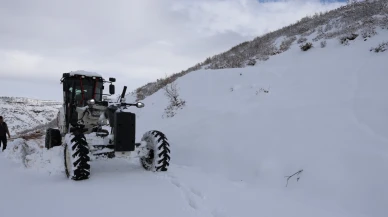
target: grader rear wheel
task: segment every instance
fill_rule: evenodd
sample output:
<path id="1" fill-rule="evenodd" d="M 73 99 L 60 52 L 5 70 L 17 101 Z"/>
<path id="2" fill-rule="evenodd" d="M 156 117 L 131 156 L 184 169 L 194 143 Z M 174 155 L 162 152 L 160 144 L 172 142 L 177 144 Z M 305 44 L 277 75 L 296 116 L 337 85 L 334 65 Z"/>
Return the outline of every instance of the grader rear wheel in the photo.
<path id="1" fill-rule="evenodd" d="M 54 129 L 50 128 L 46 130 L 45 145 L 46 148 L 49 149 L 56 146 L 60 146 L 62 142 L 61 139 L 62 139 L 61 136 L 60 131 L 58 129 Z"/>

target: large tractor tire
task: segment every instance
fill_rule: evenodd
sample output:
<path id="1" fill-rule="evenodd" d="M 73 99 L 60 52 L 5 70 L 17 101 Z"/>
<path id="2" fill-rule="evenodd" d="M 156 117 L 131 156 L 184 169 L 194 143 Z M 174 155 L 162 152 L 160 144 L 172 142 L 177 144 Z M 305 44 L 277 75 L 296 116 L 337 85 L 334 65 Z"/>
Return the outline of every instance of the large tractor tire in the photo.
<path id="1" fill-rule="evenodd" d="M 90 158 L 89 154 L 90 152 L 89 147 L 84 134 L 80 133 L 81 134 L 73 134 L 67 135 L 66 139 L 66 143 L 64 149 L 64 161 L 66 174 L 68 178 L 78 181 L 79 180 L 89 179 L 90 175 Z"/>
<path id="2" fill-rule="evenodd" d="M 169 166 L 170 156 L 170 146 L 165 135 L 162 132 L 153 130 L 154 131 L 149 131 L 144 134 L 141 140 L 147 142 L 146 146 L 149 152 L 146 156 L 140 158 L 140 161 L 143 167 L 147 170 L 154 171 L 154 172 L 161 171 L 167 171 Z"/>
<path id="3" fill-rule="evenodd" d="M 45 145 L 46 148 L 49 149 L 56 146 L 60 146 L 62 143 L 62 138 L 59 130 L 58 129 L 54 129 L 50 128 L 46 130 Z"/>

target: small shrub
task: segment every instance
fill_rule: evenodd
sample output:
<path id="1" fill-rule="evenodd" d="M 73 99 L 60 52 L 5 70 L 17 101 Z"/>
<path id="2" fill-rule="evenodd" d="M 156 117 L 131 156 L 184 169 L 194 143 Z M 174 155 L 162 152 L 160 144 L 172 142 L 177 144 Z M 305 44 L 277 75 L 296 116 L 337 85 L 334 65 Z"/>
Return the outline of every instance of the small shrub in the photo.
<path id="1" fill-rule="evenodd" d="M 380 43 L 377 47 L 369 49 L 371 50 L 369 51 L 373 51 L 377 53 L 386 51 L 388 48 L 388 42 L 382 42 L 384 43 Z"/>
<path id="2" fill-rule="evenodd" d="M 256 60 L 254 59 L 249 59 L 247 65 L 254 66 L 256 64 Z"/>
<path id="3" fill-rule="evenodd" d="M 262 92 L 267 93 L 269 93 L 269 89 L 260 88 L 257 92 L 256 90 L 256 95 L 257 95 Z"/>
<path id="4" fill-rule="evenodd" d="M 307 42 L 307 43 L 301 45 L 300 47 L 302 51 L 306 51 L 313 47 L 312 43 L 311 42 Z"/>
<path id="5" fill-rule="evenodd" d="M 296 36 L 294 36 L 289 38 L 288 38 L 282 41 L 282 42 L 279 49 L 281 53 L 282 52 L 287 51 L 295 40 L 296 40 Z"/>
<path id="6" fill-rule="evenodd" d="M 297 43 L 299 44 L 303 43 L 307 41 L 307 38 L 303 37 L 302 37 L 298 39 Z"/>
<path id="7" fill-rule="evenodd" d="M 321 35 L 324 34 L 323 26 L 319 26 L 317 29 L 317 35 Z"/>
<path id="8" fill-rule="evenodd" d="M 171 102 L 170 103 L 165 110 L 165 115 L 167 118 L 175 116 L 176 112 L 178 109 L 182 109 L 186 104 L 186 101 L 179 98 L 179 94 L 176 82 L 174 81 L 162 88 L 165 90 L 165 94 L 169 100 Z"/>
<path id="9" fill-rule="evenodd" d="M 370 38 L 376 35 L 377 33 L 374 28 L 370 27 L 366 28 L 361 31 L 361 35 L 364 39 L 364 41 L 366 41 L 368 37 L 369 38 Z"/>
<path id="10" fill-rule="evenodd" d="M 358 34 L 353 33 L 351 34 L 340 37 L 340 43 L 344 45 L 348 45 L 350 40 L 355 40 L 358 36 Z"/>
<path id="11" fill-rule="evenodd" d="M 312 29 L 307 31 L 301 34 L 301 36 L 309 36 L 317 30 L 314 28 Z"/>
<path id="12" fill-rule="evenodd" d="M 323 41 L 321 41 L 320 46 L 321 44 L 321 48 L 322 48 L 326 47 L 327 43 L 325 40 Z"/>
<path id="13" fill-rule="evenodd" d="M 325 27 L 323 31 L 326 32 L 327 32 L 333 29 L 333 25 L 330 23 L 328 23 Z"/>
<path id="14" fill-rule="evenodd" d="M 269 56 L 259 56 L 257 59 L 261 61 L 267 61 L 269 58 Z"/>

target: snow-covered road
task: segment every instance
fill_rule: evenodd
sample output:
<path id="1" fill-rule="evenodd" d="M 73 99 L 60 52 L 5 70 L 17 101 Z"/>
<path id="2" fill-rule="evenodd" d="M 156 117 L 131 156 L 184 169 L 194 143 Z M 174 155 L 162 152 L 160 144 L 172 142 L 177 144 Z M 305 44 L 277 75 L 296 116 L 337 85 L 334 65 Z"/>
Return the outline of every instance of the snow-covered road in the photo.
<path id="1" fill-rule="evenodd" d="M 215 217 L 240 216 L 252 216 L 262 215 L 279 216 L 287 214 L 289 216 L 336 216 L 338 210 L 334 209 L 326 210 L 317 206 L 314 202 L 308 203 L 300 197 L 292 186 L 287 189 L 289 196 L 285 196 L 283 190 L 259 188 L 248 184 L 243 181 L 232 181 L 219 176 L 203 173 L 198 169 L 181 166 L 173 165 L 168 173 L 151 173 L 146 171 L 137 163 L 119 159 L 103 160 L 92 162 L 93 174 L 91 179 L 87 181 L 75 182 L 65 179 L 64 174 L 44 175 L 31 171 L 26 170 L 18 165 L 1 156 L 0 161 L 1 183 L 2 181 L 0 216 L 14 217 L 31 216 L 54 216 L 58 217 L 79 216 L 91 216 L 95 217 L 114 216 L 126 216 L 135 215 L 139 217 L 146 216 L 192 216 Z"/>

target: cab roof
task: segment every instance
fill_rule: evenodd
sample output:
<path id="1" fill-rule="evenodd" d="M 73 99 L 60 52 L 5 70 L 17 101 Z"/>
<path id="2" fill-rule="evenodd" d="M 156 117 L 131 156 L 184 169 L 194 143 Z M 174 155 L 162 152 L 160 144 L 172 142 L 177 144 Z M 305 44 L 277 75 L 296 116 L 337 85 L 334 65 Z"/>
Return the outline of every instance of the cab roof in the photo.
<path id="1" fill-rule="evenodd" d="M 102 75 L 99 74 L 95 72 L 86 71 L 82 70 L 76 70 L 78 71 L 73 71 L 69 72 L 70 76 L 79 75 L 83 75 L 89 77 L 101 77 L 102 79 Z"/>

